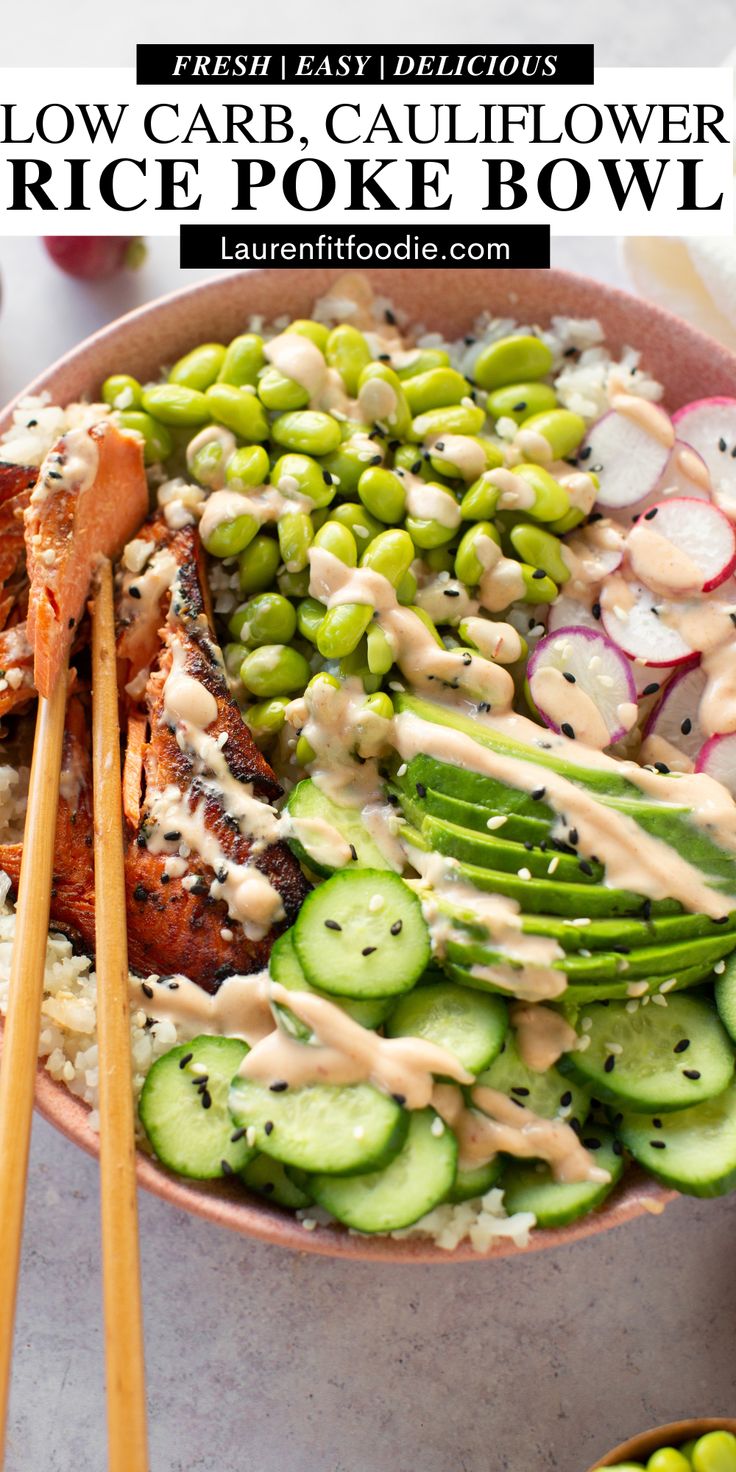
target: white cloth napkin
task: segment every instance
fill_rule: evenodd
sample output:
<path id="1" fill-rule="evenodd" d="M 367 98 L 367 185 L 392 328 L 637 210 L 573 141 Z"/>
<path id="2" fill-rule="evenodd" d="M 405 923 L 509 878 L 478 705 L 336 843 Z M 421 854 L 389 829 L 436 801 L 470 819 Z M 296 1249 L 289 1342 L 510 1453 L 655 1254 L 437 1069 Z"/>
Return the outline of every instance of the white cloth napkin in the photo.
<path id="1" fill-rule="evenodd" d="M 690 321 L 696 326 L 736 351 L 736 236 L 691 238 L 631 237 L 622 242 L 623 260 L 635 287 L 642 295 Z M 724 65 L 736 67 L 736 48 L 725 60 Z M 736 147 L 733 167 L 736 173 Z M 736 70 L 734 76 L 736 96 Z"/>

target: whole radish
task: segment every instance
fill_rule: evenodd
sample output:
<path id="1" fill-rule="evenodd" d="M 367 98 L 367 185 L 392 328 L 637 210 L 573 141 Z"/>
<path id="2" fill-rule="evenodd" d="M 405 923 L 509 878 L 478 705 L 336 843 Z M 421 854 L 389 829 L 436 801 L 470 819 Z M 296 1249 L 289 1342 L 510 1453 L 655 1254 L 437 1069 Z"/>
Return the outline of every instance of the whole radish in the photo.
<path id="1" fill-rule="evenodd" d="M 113 276 L 124 269 L 138 269 L 145 257 L 145 246 L 141 237 L 85 237 L 63 236 L 59 237 L 43 237 L 43 243 L 50 257 L 61 270 L 75 278 L 92 281 L 105 279 Z"/>

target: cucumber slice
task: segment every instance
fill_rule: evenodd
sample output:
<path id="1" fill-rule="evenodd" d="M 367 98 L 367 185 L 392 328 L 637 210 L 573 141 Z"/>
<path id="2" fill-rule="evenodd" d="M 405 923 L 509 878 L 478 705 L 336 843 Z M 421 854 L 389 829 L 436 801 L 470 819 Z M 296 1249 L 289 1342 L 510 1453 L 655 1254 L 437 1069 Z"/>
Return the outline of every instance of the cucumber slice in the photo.
<path id="1" fill-rule="evenodd" d="M 498 1183 L 505 1167 L 504 1157 L 497 1156 L 487 1164 L 466 1170 L 458 1170 L 453 1183 L 445 1198 L 449 1203 L 456 1204 L 482 1197 Z"/>
<path id="2" fill-rule="evenodd" d="M 345 1174 L 379 1169 L 390 1162 L 403 1144 L 408 1125 L 408 1116 L 394 1100 L 367 1084 L 344 1086 L 317 1084 L 298 1089 L 275 1092 L 257 1081 L 236 1077 L 233 1082 L 229 1099 L 230 1111 L 237 1125 L 254 1131 L 256 1148 L 286 1165 L 298 1167 L 309 1172 Z"/>
<path id="3" fill-rule="evenodd" d="M 567 1184 L 555 1181 L 548 1166 L 539 1162 L 524 1163 L 515 1161 L 508 1165 L 501 1182 L 504 1192 L 504 1208 L 510 1216 L 518 1212 L 533 1212 L 539 1227 L 550 1228 L 564 1226 L 587 1214 L 605 1200 L 621 1177 L 624 1165 L 622 1155 L 616 1153 L 614 1137 L 596 1126 L 587 1147 L 594 1151 L 595 1164 L 611 1173 L 611 1183 L 587 1181 Z"/>
<path id="4" fill-rule="evenodd" d="M 578 1032 L 590 1039 L 586 1050 L 567 1053 L 558 1064 L 562 1072 L 589 1084 L 598 1098 L 641 1111 L 666 1111 L 683 1109 L 724 1092 L 734 1074 L 734 1056 L 730 1041 L 712 1004 L 702 998 L 680 994 L 667 997 L 667 1007 L 641 1007 L 631 1013 L 624 1002 L 594 1003 L 582 1009 L 578 1021 Z"/>
<path id="5" fill-rule="evenodd" d="M 567 1120 L 576 1119 L 580 1125 L 584 1124 L 590 1110 L 590 1091 L 586 1085 L 564 1077 L 555 1066 L 542 1073 L 533 1071 L 522 1061 L 514 1032 L 508 1032 L 502 1051 L 478 1079 L 479 1084 L 495 1089 L 544 1118 L 562 1117 Z"/>
<path id="6" fill-rule="evenodd" d="M 295 949 L 292 929 L 283 933 L 274 944 L 269 963 L 269 969 L 272 979 L 290 990 L 326 995 L 310 985 L 299 962 Z M 391 1011 L 394 1004 L 393 999 L 374 999 L 363 1001 L 329 998 L 350 1017 L 364 1027 L 374 1029 L 383 1023 Z M 310 1029 L 289 1009 L 274 1003 L 274 1009 L 289 1033 L 301 1041 L 309 1040 L 312 1035 Z"/>
<path id="7" fill-rule="evenodd" d="M 342 1179 L 322 1174 L 311 1177 L 310 1186 L 317 1203 L 345 1225 L 365 1233 L 388 1232 L 409 1226 L 425 1215 L 447 1196 L 455 1177 L 458 1148 L 455 1136 L 432 1109 L 428 1108 L 411 1114 L 407 1137 L 401 1151 L 384 1170 Z"/>
<path id="8" fill-rule="evenodd" d="M 732 1040 L 736 1043 L 736 953 L 732 953 L 725 963 L 725 968 L 722 974 L 718 977 L 715 987 L 715 998 L 718 1011 L 722 1022 Z"/>
<path id="9" fill-rule="evenodd" d="M 702 1197 L 713 1197 L 725 1194 L 736 1188 L 736 1086 L 732 1085 L 721 1094 L 701 1104 L 659 1118 L 650 1114 L 627 1114 L 618 1122 L 617 1129 L 620 1140 L 638 1163 L 657 1180 L 686 1194 Z"/>
<path id="10" fill-rule="evenodd" d="M 299 961 L 310 983 L 332 996 L 345 996 L 360 1000 L 393 996 L 410 990 L 427 966 L 430 956 L 429 934 L 418 899 L 400 877 L 387 871 L 350 869 L 337 874 L 307 895 L 294 928 L 294 943 Z"/>
<path id="11" fill-rule="evenodd" d="M 390 871 L 392 867 L 365 827 L 359 809 L 341 806 L 335 803 L 310 779 L 305 779 L 296 785 L 289 796 L 286 807 L 292 818 L 306 820 L 298 830 L 298 835 L 288 839 L 289 845 L 296 857 L 317 874 L 328 876 L 335 872 L 336 865 L 331 862 L 326 846 L 320 840 L 319 829 L 322 823 L 332 826 L 354 850 L 356 867 Z M 309 821 L 317 820 L 313 834 L 309 833 Z"/>
<path id="12" fill-rule="evenodd" d="M 178 1174 L 197 1179 L 212 1179 L 243 1170 L 255 1152 L 234 1127 L 228 1109 L 228 1095 L 231 1082 L 248 1050 L 247 1044 L 237 1039 L 202 1035 L 169 1051 L 154 1063 L 145 1080 L 139 1103 L 140 1120 L 159 1161 Z"/>
<path id="13" fill-rule="evenodd" d="M 288 1209 L 295 1211 L 308 1207 L 312 1202 L 312 1197 L 292 1180 L 281 1163 L 263 1154 L 257 1154 L 239 1173 L 241 1179 L 248 1189 Z"/>
<path id="14" fill-rule="evenodd" d="M 425 1039 L 451 1051 L 469 1072 L 476 1074 L 488 1066 L 500 1051 L 508 1028 L 508 1014 L 506 1005 L 502 998 L 469 990 L 446 980 L 420 987 L 398 1001 L 386 1028 L 389 1037 L 413 1036 Z"/>

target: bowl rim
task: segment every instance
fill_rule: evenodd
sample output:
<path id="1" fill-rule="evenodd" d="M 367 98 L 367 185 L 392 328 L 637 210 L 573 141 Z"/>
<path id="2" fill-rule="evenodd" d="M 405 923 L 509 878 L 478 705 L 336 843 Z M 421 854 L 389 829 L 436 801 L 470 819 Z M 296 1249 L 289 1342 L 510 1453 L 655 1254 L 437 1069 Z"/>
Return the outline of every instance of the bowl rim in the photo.
<path id="1" fill-rule="evenodd" d="M 716 1430 L 726 1430 L 736 1435 L 736 1418 L 722 1417 L 701 1417 L 675 1421 L 647 1429 L 619 1444 L 589 1468 L 587 1472 L 596 1472 L 607 1467 L 614 1467 L 618 1463 L 633 1459 L 638 1460 L 651 1456 L 656 1450 L 672 1445 L 676 1447 L 687 1441 Z"/>
<path id="2" fill-rule="evenodd" d="M 153 1194 L 197 1216 L 251 1238 L 312 1254 L 395 1263 L 438 1263 L 479 1262 L 564 1246 L 646 1215 L 659 1216 L 678 1194 L 632 1166 L 601 1208 L 562 1229 L 533 1229 L 526 1248 L 519 1248 L 507 1239 L 496 1239 L 487 1251 L 476 1251 L 467 1239 L 448 1252 L 430 1239 L 361 1236 L 333 1223 L 308 1230 L 293 1216 L 227 1182 L 191 1182 L 172 1174 L 139 1148 L 136 1167 L 139 1184 Z M 345 273 L 338 270 L 318 271 L 298 267 L 278 271 L 267 268 L 252 271 L 220 273 L 145 302 L 109 322 L 62 354 L 11 399 L 0 412 L 0 431 L 7 427 L 12 411 L 21 399 L 47 389 L 57 375 L 99 346 L 149 318 L 217 290 L 226 293 L 238 280 L 277 277 L 280 283 L 319 276 L 319 290 Z M 634 306 L 665 332 L 683 332 L 703 350 L 714 350 L 736 369 L 736 355 L 684 320 L 620 288 L 579 273 L 550 268 L 542 273 L 562 297 L 592 291 L 600 299 L 602 315 L 618 306 L 624 311 Z M 36 1080 L 36 1105 L 42 1116 L 72 1142 L 94 1157 L 99 1154 L 99 1137 L 89 1124 L 89 1107 L 52 1078 L 40 1060 Z M 487 278 L 490 286 L 505 282 L 523 288 L 524 282 L 541 275 L 531 268 L 460 272 L 455 268 L 428 268 L 423 277 L 472 276 Z M 361 272 L 376 286 L 390 287 L 393 279 L 399 286 L 402 272 L 374 268 Z"/>

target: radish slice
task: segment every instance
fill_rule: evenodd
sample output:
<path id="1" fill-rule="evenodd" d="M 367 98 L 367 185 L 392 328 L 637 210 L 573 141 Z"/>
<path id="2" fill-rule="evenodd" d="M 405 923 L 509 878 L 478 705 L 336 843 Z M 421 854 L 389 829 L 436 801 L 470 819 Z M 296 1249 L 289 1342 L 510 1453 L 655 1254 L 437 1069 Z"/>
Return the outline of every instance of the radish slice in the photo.
<path id="1" fill-rule="evenodd" d="M 711 503 L 693 498 L 674 497 L 658 502 L 646 511 L 629 534 L 627 548 L 630 565 L 634 575 L 661 596 L 685 597 L 712 590 L 728 579 L 736 566 L 736 532 L 725 514 Z"/>
<path id="2" fill-rule="evenodd" d="M 670 457 L 671 445 L 662 442 L 628 415 L 612 410 L 593 425 L 578 457 L 581 468 L 598 475 L 599 487 L 596 505 L 607 508 L 621 508 L 637 503 L 650 493 L 660 481 Z M 669 421 L 663 410 L 659 410 L 667 426 Z"/>
<path id="3" fill-rule="evenodd" d="M 699 718 L 699 709 L 706 682 L 706 675 L 700 665 L 693 665 L 677 673 L 669 683 L 646 723 L 643 734 L 642 759 L 646 761 L 661 760 L 677 771 L 678 765 L 672 759 L 672 751 L 681 754 L 686 760 L 684 766 L 688 770 L 692 767 L 703 744 L 703 735 Z"/>
<path id="4" fill-rule="evenodd" d="M 710 473 L 715 503 L 731 518 L 736 520 L 736 399 L 728 397 L 712 397 L 691 402 L 676 412 L 673 419 L 678 435 L 702 457 Z"/>
<path id="5" fill-rule="evenodd" d="M 696 759 L 695 770 L 707 774 L 723 785 L 732 795 L 736 797 L 736 732 L 728 735 L 717 735 L 710 738 L 701 749 Z"/>
<path id="6" fill-rule="evenodd" d="M 610 508 L 609 515 L 620 523 L 627 526 L 633 524 L 653 505 L 670 496 L 682 496 L 707 501 L 711 500 L 710 476 L 706 465 L 701 456 L 683 441 L 676 440 L 663 474 L 651 492 L 636 504 L 618 508 Z"/>
<path id="7" fill-rule="evenodd" d="M 632 581 L 622 585 L 622 580 L 617 578 L 601 591 L 602 619 L 606 635 L 632 659 L 642 660 L 645 665 L 655 667 L 676 665 L 691 659 L 695 651 L 685 641 L 679 632 L 661 619 L 655 609 L 659 609 L 661 601 L 653 592 L 642 584 Z M 620 601 L 623 592 L 625 603 Z"/>
<path id="8" fill-rule="evenodd" d="M 563 628 L 541 640 L 528 664 L 528 688 L 535 707 L 546 724 L 559 733 L 576 738 L 587 745 L 601 749 L 622 739 L 635 723 L 638 712 L 634 682 L 628 662 L 614 644 L 601 633 L 577 625 Z"/>

